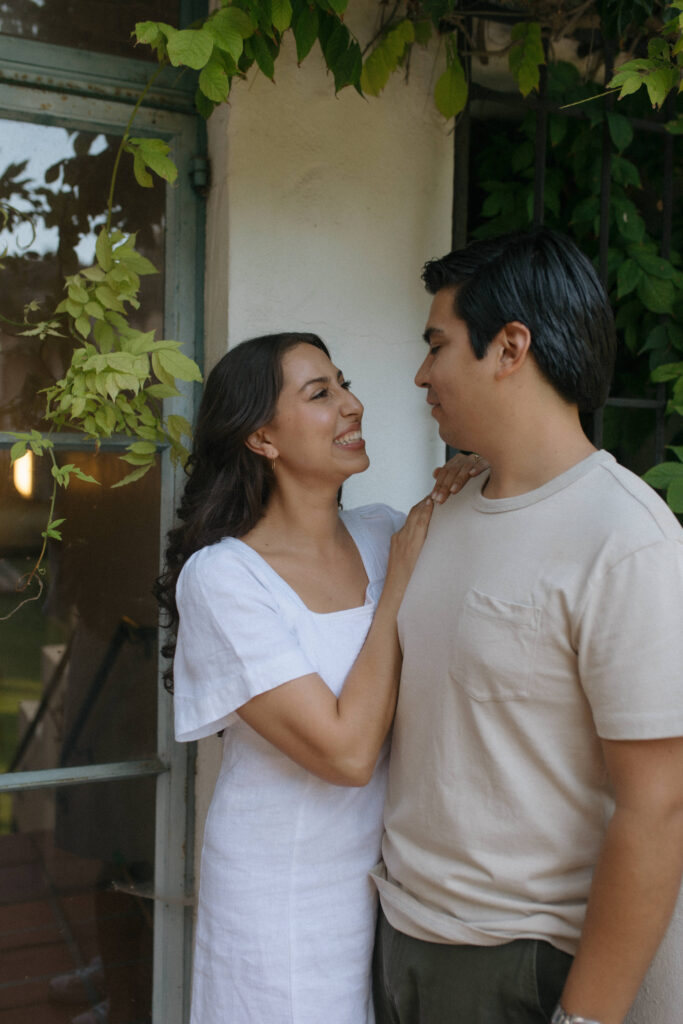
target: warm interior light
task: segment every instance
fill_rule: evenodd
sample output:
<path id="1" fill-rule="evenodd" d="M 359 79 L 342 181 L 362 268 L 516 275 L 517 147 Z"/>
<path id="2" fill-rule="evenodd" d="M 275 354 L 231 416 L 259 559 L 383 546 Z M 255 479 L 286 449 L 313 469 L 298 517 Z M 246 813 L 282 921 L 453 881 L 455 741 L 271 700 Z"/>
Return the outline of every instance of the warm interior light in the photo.
<path id="1" fill-rule="evenodd" d="M 13 479 L 16 490 L 25 498 L 31 498 L 33 491 L 33 452 L 29 449 L 25 454 L 13 463 Z"/>

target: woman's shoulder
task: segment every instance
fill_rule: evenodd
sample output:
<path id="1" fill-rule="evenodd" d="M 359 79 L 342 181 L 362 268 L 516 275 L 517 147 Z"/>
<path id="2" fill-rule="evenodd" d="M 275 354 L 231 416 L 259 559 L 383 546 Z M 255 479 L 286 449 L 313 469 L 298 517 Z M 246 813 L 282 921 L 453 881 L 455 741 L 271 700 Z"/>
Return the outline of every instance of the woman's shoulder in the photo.
<path id="1" fill-rule="evenodd" d="M 233 537 L 226 537 L 215 543 L 201 548 L 190 556 L 181 570 L 178 581 L 178 592 L 189 590 L 197 591 L 207 587 L 214 592 L 217 585 L 223 590 L 242 590 L 251 586 L 261 588 L 264 584 L 264 574 L 259 571 L 259 560 L 247 545 Z"/>

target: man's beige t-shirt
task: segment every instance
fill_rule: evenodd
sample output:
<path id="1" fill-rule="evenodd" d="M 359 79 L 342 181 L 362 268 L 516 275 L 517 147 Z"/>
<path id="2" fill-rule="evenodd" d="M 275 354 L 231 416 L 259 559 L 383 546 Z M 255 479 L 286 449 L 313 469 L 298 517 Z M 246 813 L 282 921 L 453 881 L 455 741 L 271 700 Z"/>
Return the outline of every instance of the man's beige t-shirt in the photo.
<path id="1" fill-rule="evenodd" d="M 404 660 L 392 746 L 383 849 L 384 868 L 377 869 L 376 878 L 385 915 L 396 929 L 427 941 L 489 945 L 524 937 L 542 938 L 573 954 L 580 934 L 592 873 L 613 806 L 599 739 L 641 739 L 683 735 L 683 530 L 654 491 L 604 452 L 597 452 L 539 489 L 510 499 L 486 500 L 478 480 L 434 512 L 430 530 L 398 617 Z"/>

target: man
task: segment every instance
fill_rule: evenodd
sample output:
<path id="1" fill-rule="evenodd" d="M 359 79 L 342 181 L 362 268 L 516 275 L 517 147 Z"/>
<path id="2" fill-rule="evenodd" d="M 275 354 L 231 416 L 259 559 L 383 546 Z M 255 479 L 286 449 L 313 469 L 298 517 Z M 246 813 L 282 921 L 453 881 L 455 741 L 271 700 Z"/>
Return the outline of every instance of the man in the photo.
<path id="1" fill-rule="evenodd" d="M 580 426 L 579 411 L 598 408 L 606 399 L 614 356 L 614 327 L 605 294 L 590 263 L 568 239 L 543 229 L 477 243 L 427 264 L 422 276 L 433 299 L 425 331 L 428 353 L 416 376 L 445 442 L 484 455 L 491 471 L 436 510 L 398 619 L 404 659 L 392 747 L 382 866 L 376 872 L 381 901 L 375 971 L 378 1024 L 534 1024 L 542 1022 L 621 1024 L 664 933 L 676 901 L 683 869 L 683 530 L 652 489 L 592 445 Z"/>

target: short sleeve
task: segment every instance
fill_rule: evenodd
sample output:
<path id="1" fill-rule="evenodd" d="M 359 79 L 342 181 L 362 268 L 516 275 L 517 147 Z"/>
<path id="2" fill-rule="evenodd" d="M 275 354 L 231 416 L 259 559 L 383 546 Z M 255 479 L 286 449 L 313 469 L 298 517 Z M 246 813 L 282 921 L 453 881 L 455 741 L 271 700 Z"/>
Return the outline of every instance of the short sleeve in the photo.
<path id="1" fill-rule="evenodd" d="M 582 685 L 591 706 L 597 732 L 604 739 L 653 739 L 683 735 L 683 630 L 680 625 L 683 606 L 683 542 L 673 539 L 667 539 L 647 546 L 625 557 L 591 585 L 581 619 L 579 638 L 579 668 Z"/>
<path id="2" fill-rule="evenodd" d="M 300 646 L 295 632 L 266 583 L 223 542 L 198 551 L 185 565 L 180 575 L 176 596 L 180 618 L 174 664 L 174 703 L 176 740 L 187 741 L 202 738 L 222 729 L 234 721 L 234 712 L 254 697 L 286 682 L 317 671 Z"/>

